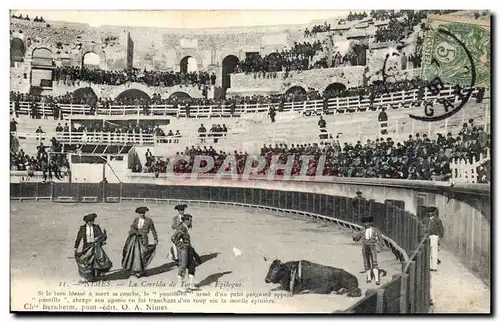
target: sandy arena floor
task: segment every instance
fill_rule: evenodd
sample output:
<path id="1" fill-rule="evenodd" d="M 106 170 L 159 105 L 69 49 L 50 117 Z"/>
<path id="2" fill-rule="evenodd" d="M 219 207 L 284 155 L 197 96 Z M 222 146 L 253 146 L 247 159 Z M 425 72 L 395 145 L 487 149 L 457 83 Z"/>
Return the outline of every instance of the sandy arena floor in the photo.
<path id="1" fill-rule="evenodd" d="M 177 291 L 176 287 L 156 287 L 140 288 L 143 282 L 163 282 L 167 284 L 176 280 L 177 270 L 166 257 L 170 243 L 172 217 L 175 213 L 173 206 L 161 203 L 149 203 L 149 215 L 154 220 L 159 236 L 159 244 L 156 255 L 150 267 L 148 276 L 140 279 L 125 277 L 118 272 L 112 272 L 107 280 L 111 287 L 85 287 L 77 284 L 80 279 L 73 256 L 73 246 L 77 231 L 82 222 L 83 215 L 95 211 L 98 215 L 96 223 L 108 231 L 108 241 L 105 250 L 113 262 L 113 270 L 120 270 L 122 248 L 133 219 L 135 207 L 145 204 L 138 202 L 126 202 L 119 204 L 66 204 L 47 202 L 24 202 L 12 201 L 11 206 L 11 268 L 12 310 L 22 310 L 26 302 L 36 302 L 36 291 L 66 290 L 119 291 L 145 290 L 150 292 Z M 269 266 L 263 259 L 264 255 L 285 261 L 305 259 L 322 264 L 343 268 L 357 276 L 362 290 L 376 287 L 373 283 L 369 286 L 365 283 L 363 274 L 358 273 L 363 269 L 360 245 L 352 241 L 350 232 L 337 228 L 331 224 L 295 217 L 289 217 L 241 209 L 208 208 L 204 207 L 189 207 L 187 212 L 194 216 L 193 245 L 201 256 L 210 259 L 197 268 L 196 278 L 203 292 L 226 292 L 231 293 L 268 292 L 278 286 L 266 284 L 264 280 Z M 175 304 L 169 304 L 168 311 L 241 312 L 329 312 L 345 309 L 360 299 L 337 295 L 320 295 L 308 294 L 278 299 L 274 304 Z M 379 263 L 389 274 L 381 283 L 385 282 L 401 268 L 389 250 L 384 250 L 379 255 Z M 217 282 L 241 283 L 240 287 L 220 289 Z M 237 257 L 232 253 L 233 246 L 242 251 L 242 255 Z M 137 289 L 128 285 L 138 283 Z"/>

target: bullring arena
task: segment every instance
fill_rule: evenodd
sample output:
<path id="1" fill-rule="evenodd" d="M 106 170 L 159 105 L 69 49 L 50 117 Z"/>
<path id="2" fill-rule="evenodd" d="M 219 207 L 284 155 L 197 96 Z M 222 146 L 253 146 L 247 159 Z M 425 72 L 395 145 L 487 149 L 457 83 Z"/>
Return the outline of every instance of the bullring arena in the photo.
<path id="1" fill-rule="evenodd" d="M 388 11 L 334 13 L 330 19 L 295 25 L 204 29 L 95 26 L 44 18 L 33 12 L 11 12 L 10 112 L 11 246 L 11 306 L 13 311 L 99 311 L 287 313 L 490 313 L 491 247 L 491 115 L 489 85 L 490 43 L 486 40 L 476 52 L 485 54 L 474 58 L 477 68 L 473 85 L 439 77 L 426 80 L 424 43 L 427 27 L 440 20 L 476 25 L 483 38 L 489 37 L 489 11 Z M 185 303 L 167 303 L 146 308 L 153 301 L 125 304 L 108 300 L 104 306 L 86 305 L 86 296 L 65 294 L 90 290 L 81 282 L 73 252 L 73 245 L 84 214 L 97 213 L 96 223 L 107 230 L 108 240 L 104 248 L 114 267 L 90 288 L 100 295 L 117 292 L 140 299 L 136 292 L 168 298 L 173 293 Z M 344 295 L 292 294 L 264 281 L 270 265 L 263 259 L 287 261 L 306 260 L 343 269 L 357 277 L 362 295 L 354 298 Z M 180 294 L 174 285 L 178 269 L 168 257 L 175 204 L 188 203 L 187 213 L 193 214 L 192 244 L 204 261 L 195 271 L 199 291 Z M 123 247 L 137 207 L 148 206 L 159 237 L 157 252 L 144 277 L 128 277 L 120 270 Z M 353 242 L 353 233 L 361 230 L 368 216 L 382 235 L 378 266 L 388 272 L 379 285 L 366 282 L 360 242 Z M 438 247 L 431 243 L 430 223 L 438 218 L 443 229 Z M 232 303 L 203 303 L 200 298 L 228 293 Z M 462 108 L 440 119 L 447 105 Z M 77 307 L 57 307 L 75 297 Z M 431 122 L 421 121 L 423 114 L 437 118 Z M 438 266 L 430 253 L 438 250 Z"/>
<path id="2" fill-rule="evenodd" d="M 262 257 L 278 257 L 284 261 L 303 259 L 343 268 L 353 273 L 359 272 L 362 268 L 359 245 L 353 242 L 350 232 L 317 220 L 283 217 L 260 211 L 231 208 L 210 208 L 193 206 L 188 211 L 195 216 L 193 244 L 201 256 L 209 259 L 197 269 L 197 276 L 202 292 L 250 293 L 267 293 L 277 286 L 273 284 L 269 285 L 263 282 L 269 266 Z M 119 205 L 112 204 L 79 206 L 76 214 L 74 204 L 53 204 L 49 202 L 12 202 L 12 230 L 24 233 L 13 236 L 11 252 L 13 291 L 44 282 L 48 285 L 57 284 L 61 281 L 71 284 L 78 284 L 79 278 L 72 252 L 74 236 L 84 213 L 98 212 L 98 223 L 108 231 L 109 238 L 105 250 L 119 269 L 123 244 L 133 219 L 135 207 L 145 205 L 140 202 L 124 202 Z M 145 278 L 138 279 L 125 277 L 119 273 L 112 273 L 103 280 L 115 284 L 125 284 L 117 290 L 130 290 L 129 283 L 157 282 L 161 281 L 169 283 L 176 280 L 177 269 L 166 256 L 170 245 L 171 219 L 174 213 L 172 204 L 147 203 L 159 235 L 159 248 Z M 251 306 L 244 304 L 231 304 L 231 310 L 247 312 L 318 312 L 329 313 L 347 308 L 360 299 L 339 295 L 298 295 L 278 300 L 276 304 L 258 304 Z M 389 251 L 385 250 L 380 256 L 382 266 L 392 275 L 401 267 Z M 219 311 L 225 307 L 205 306 L 200 305 L 195 311 Z M 234 288 L 218 288 L 217 281 L 221 284 L 227 281 L 236 284 Z M 169 311 L 187 311 L 190 307 L 169 306 Z M 166 287 L 157 290 L 176 292 L 176 287 Z M 235 246 L 243 253 L 236 257 L 232 250 Z M 365 282 L 360 280 L 362 290 L 366 289 Z M 15 299 L 19 296 L 14 296 L 13 303 L 22 302 Z M 58 249 L 59 255 L 53 253 Z"/>

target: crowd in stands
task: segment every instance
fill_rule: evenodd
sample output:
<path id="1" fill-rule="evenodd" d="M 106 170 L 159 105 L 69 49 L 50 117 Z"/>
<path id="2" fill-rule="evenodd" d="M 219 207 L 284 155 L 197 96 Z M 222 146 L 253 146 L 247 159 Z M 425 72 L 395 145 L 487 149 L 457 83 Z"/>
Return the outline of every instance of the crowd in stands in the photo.
<path id="1" fill-rule="evenodd" d="M 379 27 L 375 33 L 375 41 L 379 42 L 398 41 L 407 37 L 413 32 L 413 28 L 418 25 L 421 25 L 423 31 L 425 28 L 425 24 L 423 24 L 423 20 L 430 14 L 448 14 L 458 11 L 456 10 L 402 10 L 398 11 L 390 10 L 375 10 L 369 13 L 371 17 L 376 20 L 390 20 L 388 25 Z"/>
<path id="2" fill-rule="evenodd" d="M 364 19 L 368 17 L 367 13 L 364 11 L 363 11 L 359 13 L 354 12 L 356 13 L 349 12 L 348 16 L 347 17 L 347 21 L 355 21 Z"/>
<path id="3" fill-rule="evenodd" d="M 277 105 L 278 112 L 284 108 L 284 104 L 290 102 L 298 102 L 318 100 L 324 100 L 323 105 L 327 110 L 323 113 L 328 113 L 328 99 L 336 97 L 358 97 L 362 100 L 369 99 L 372 103 L 376 98 L 385 94 L 405 91 L 418 90 L 416 104 L 424 99 L 427 83 L 417 78 L 411 80 L 403 80 L 390 83 L 389 82 L 375 81 L 368 86 L 363 86 L 346 89 L 327 90 L 322 93 L 313 88 L 308 88 L 305 93 L 299 87 L 295 90 L 290 90 L 282 94 L 265 96 L 257 95 L 242 97 L 236 96 L 228 99 L 222 98 L 218 100 L 203 98 L 175 97 L 163 98 L 158 94 L 154 94 L 149 100 L 135 97 L 125 97 L 118 99 L 101 98 L 92 100 L 88 98 L 68 93 L 61 96 L 44 96 L 23 94 L 15 92 L 10 92 L 10 99 L 14 104 L 14 111 L 17 117 L 20 107 L 20 102 L 29 101 L 29 113 L 34 119 L 47 118 L 47 114 L 43 114 L 40 108 L 41 103 L 52 109 L 52 116 L 56 119 L 63 120 L 63 112 L 60 104 L 83 104 L 86 108 L 85 113 L 91 115 L 95 114 L 99 108 L 109 109 L 113 106 L 135 106 L 140 108 L 139 115 L 152 115 L 152 106 L 170 105 L 173 113 L 184 112 L 187 117 L 192 117 L 191 108 L 197 106 L 210 106 L 229 107 L 230 113 L 233 117 L 237 108 L 245 104 L 270 104 Z M 482 101 L 485 91 L 482 87 L 472 96 L 478 103 Z"/>
<path id="4" fill-rule="evenodd" d="M 21 13 L 19 16 L 17 16 L 13 14 L 11 17 L 17 19 L 30 21 L 29 15 L 26 15 L 24 18 Z M 33 21 L 36 22 L 40 22 L 44 23 L 46 21 L 41 16 L 40 19 L 37 15 Z"/>
<path id="5" fill-rule="evenodd" d="M 13 171 L 27 171 L 27 176 L 26 180 L 29 181 L 32 176 L 33 178 L 35 172 L 42 171 L 43 181 L 46 182 L 47 180 L 52 181 L 54 176 L 57 179 L 63 179 L 64 177 L 69 175 L 69 163 L 66 157 L 66 154 L 62 153 L 62 146 L 58 140 L 53 137 L 50 141 L 52 146 L 45 146 L 42 140 L 37 148 L 36 156 L 31 156 L 25 153 L 23 149 L 19 149 L 19 140 L 15 135 L 11 133 L 10 138 L 10 169 Z"/>
<path id="6" fill-rule="evenodd" d="M 320 156 L 326 156 L 326 161 L 322 176 L 383 178 L 446 181 L 451 178 L 450 161 L 465 160 L 472 162 L 479 160 L 481 154 L 485 154 L 490 144 L 491 139 L 481 126 L 476 126 L 471 118 L 468 124 L 464 124 L 458 136 L 452 136 L 451 132 L 445 136 L 439 133 L 437 138 L 430 139 L 426 134 L 409 135 L 407 141 L 395 143 L 391 138 L 379 138 L 375 140 L 368 140 L 364 145 L 359 141 L 354 144 L 346 143 L 342 146 L 338 141 L 325 141 L 320 143 L 298 144 L 293 144 L 289 147 L 285 144 L 266 145 L 262 147 L 260 155 L 264 157 L 266 164 L 259 174 L 267 174 L 273 157 L 277 155 L 279 164 L 286 164 L 288 158 L 293 156 L 292 176 L 300 175 L 302 164 L 300 157 L 304 155 L 314 156 L 307 168 L 306 176 L 315 176 Z M 200 148 L 193 146 L 175 154 L 190 156 L 190 161 L 178 161 L 174 166 L 174 173 L 192 173 L 195 156 L 200 155 L 210 156 L 214 158 L 214 167 L 208 172 L 213 174 L 219 170 L 227 156 L 231 155 L 235 156 L 237 173 L 243 173 L 248 154 L 236 151 L 229 153 L 222 151 L 217 152 L 212 146 Z M 149 164 L 141 171 L 159 174 L 166 172 L 170 159 L 151 158 Z M 480 181 L 489 181 L 489 176 L 486 172 L 486 167 L 480 167 L 485 174 L 480 174 Z M 278 170 L 277 175 L 284 175 L 284 170 Z M 254 160 L 253 167 L 258 165 Z M 230 165 L 226 170 L 231 170 Z"/>
<path id="7" fill-rule="evenodd" d="M 329 32 L 331 29 L 331 25 L 326 22 L 322 25 L 316 25 L 312 27 L 311 31 L 310 32 L 308 28 L 305 29 L 304 36 L 307 37 L 312 37 L 319 33 Z"/>
<path id="8" fill-rule="evenodd" d="M 236 72 L 252 73 L 259 72 L 263 72 L 268 73 L 273 72 L 299 70 L 307 70 L 313 67 L 311 64 L 314 56 L 319 52 L 323 51 L 323 46 L 321 41 L 318 40 L 312 43 L 308 42 L 300 43 L 295 42 L 293 47 L 289 50 L 283 50 L 280 52 L 275 52 L 263 57 L 259 54 L 247 57 L 247 58 L 239 62 L 236 68 Z"/>
<path id="9" fill-rule="evenodd" d="M 54 78 L 57 83 L 61 82 L 66 85 L 71 85 L 80 84 L 80 82 L 87 82 L 96 84 L 119 85 L 129 82 L 137 82 L 146 84 L 148 86 L 165 86 L 170 87 L 175 85 L 192 86 L 198 86 L 199 90 L 204 85 L 215 85 L 216 76 L 213 72 L 211 76 L 208 72 L 194 72 L 184 73 L 169 71 L 154 71 L 140 70 L 136 68 L 119 71 L 108 71 L 100 69 L 93 69 L 85 67 L 81 68 L 78 66 L 63 66 L 54 69 Z"/>
<path id="10" fill-rule="evenodd" d="M 356 52 L 351 51 L 343 55 L 339 52 L 333 54 L 330 62 L 327 57 L 323 57 L 323 58 L 315 62 L 313 66 L 314 69 L 319 68 L 331 68 L 349 66 L 355 66 L 359 65 L 359 58 Z"/>
<path id="11" fill-rule="evenodd" d="M 208 134 L 206 128 L 202 123 L 198 129 L 198 135 L 201 139 L 201 143 L 206 143 L 206 139 L 211 138 L 213 138 L 215 144 L 216 143 L 217 143 L 219 138 L 227 135 L 228 130 L 225 124 L 222 125 L 218 124 L 212 124 L 212 126 L 208 132 Z"/>

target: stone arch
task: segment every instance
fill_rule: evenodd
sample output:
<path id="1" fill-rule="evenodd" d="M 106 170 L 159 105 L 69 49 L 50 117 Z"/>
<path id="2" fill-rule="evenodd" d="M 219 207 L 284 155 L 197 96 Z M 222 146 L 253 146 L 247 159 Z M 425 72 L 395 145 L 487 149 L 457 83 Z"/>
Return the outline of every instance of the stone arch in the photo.
<path id="1" fill-rule="evenodd" d="M 38 47 L 33 50 L 32 55 L 32 65 L 41 66 L 52 66 L 53 60 L 53 54 L 51 50 L 45 47 Z"/>
<path id="2" fill-rule="evenodd" d="M 191 97 L 188 93 L 180 91 L 177 91 L 173 93 L 169 96 L 169 99 L 177 99 L 183 101 L 181 100 L 191 99 Z"/>
<path id="3" fill-rule="evenodd" d="M 266 60 L 270 64 L 269 69 L 273 71 L 280 71 L 283 69 L 281 64 L 279 63 L 281 60 L 280 61 L 281 54 L 277 52 L 272 52 L 265 56 Z"/>
<path id="4" fill-rule="evenodd" d="M 230 75 L 235 72 L 235 69 L 239 61 L 238 57 L 234 55 L 227 55 L 222 61 L 222 86 L 223 90 L 227 90 L 226 89 L 231 87 L 231 79 Z"/>
<path id="5" fill-rule="evenodd" d="M 92 51 L 89 51 L 82 55 L 82 67 L 85 67 L 91 69 L 99 69 L 100 67 L 100 57 L 96 52 Z"/>
<path id="6" fill-rule="evenodd" d="M 305 95 L 307 92 L 304 87 L 297 85 L 290 87 L 285 93 L 285 95 L 294 94 L 296 94 Z"/>
<path id="7" fill-rule="evenodd" d="M 80 88 L 74 91 L 72 94 L 73 97 L 83 99 L 83 102 L 85 102 L 89 104 L 93 102 L 97 102 L 98 98 L 96 94 L 93 89 L 89 87 L 84 87 L 86 88 Z"/>
<path id="8" fill-rule="evenodd" d="M 116 98 L 116 100 L 129 100 L 129 99 L 133 100 L 135 99 L 140 101 L 141 100 L 149 100 L 150 96 L 145 92 L 141 90 L 137 89 L 129 89 L 122 91 Z"/>
<path id="9" fill-rule="evenodd" d="M 346 86 L 342 83 L 336 82 L 328 85 L 323 92 L 323 96 L 331 98 L 341 96 L 342 93 L 346 91 Z"/>
<path id="10" fill-rule="evenodd" d="M 26 52 L 26 47 L 23 41 L 19 38 L 13 38 L 10 43 L 10 55 L 11 67 L 14 67 L 15 62 L 23 62 Z"/>
<path id="11" fill-rule="evenodd" d="M 195 57 L 188 55 L 186 55 L 181 59 L 180 64 L 180 72 L 183 73 L 197 72 L 199 70 L 198 63 L 198 62 Z"/>
<path id="12" fill-rule="evenodd" d="M 196 61 L 198 66 L 198 70 L 201 70 L 203 66 L 203 61 L 204 61 L 202 57 L 198 51 L 193 49 L 182 49 L 180 50 L 175 52 L 175 60 L 179 65 L 181 61 L 181 60 L 185 58 L 187 56 L 194 58 Z"/>

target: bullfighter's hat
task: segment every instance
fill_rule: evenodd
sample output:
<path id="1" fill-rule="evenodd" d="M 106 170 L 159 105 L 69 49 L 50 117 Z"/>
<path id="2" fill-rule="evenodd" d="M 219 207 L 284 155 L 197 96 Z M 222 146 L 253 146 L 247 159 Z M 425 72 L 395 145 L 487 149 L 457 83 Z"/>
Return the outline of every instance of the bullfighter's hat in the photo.
<path id="1" fill-rule="evenodd" d="M 144 214 L 148 211 L 150 210 L 146 207 L 138 207 L 135 212 L 140 214 Z"/>
<path id="2" fill-rule="evenodd" d="M 364 223 L 368 222 L 371 223 L 373 222 L 373 217 L 371 216 L 365 216 L 363 217 L 362 217 L 361 221 Z"/>
<path id="3" fill-rule="evenodd" d="M 438 208 L 434 206 L 430 206 L 432 207 L 427 207 L 428 216 L 433 216 L 433 215 L 438 213 Z"/>
<path id="4" fill-rule="evenodd" d="M 181 204 L 174 207 L 175 211 L 176 210 L 182 211 L 186 209 L 187 207 L 187 205 L 185 204 Z"/>
<path id="5" fill-rule="evenodd" d="M 83 217 L 83 221 L 85 222 L 94 221 L 97 216 L 97 214 L 95 213 L 91 213 L 89 214 L 88 214 Z"/>
<path id="6" fill-rule="evenodd" d="M 181 218 L 182 221 L 185 221 L 192 218 L 192 215 L 188 214 L 184 214 Z"/>

